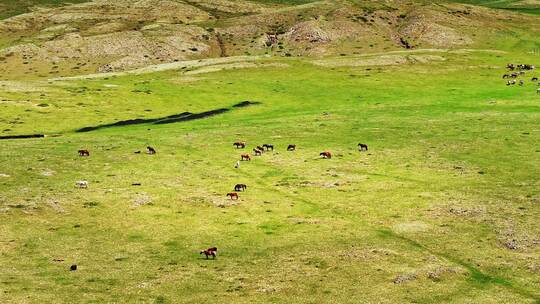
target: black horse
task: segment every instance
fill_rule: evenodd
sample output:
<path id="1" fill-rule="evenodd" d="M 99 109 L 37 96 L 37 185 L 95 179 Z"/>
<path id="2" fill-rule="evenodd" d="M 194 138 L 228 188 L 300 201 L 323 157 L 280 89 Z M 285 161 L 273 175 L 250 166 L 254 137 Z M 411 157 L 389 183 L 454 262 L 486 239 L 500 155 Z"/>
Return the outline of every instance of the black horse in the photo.
<path id="1" fill-rule="evenodd" d="M 246 191 L 247 187 L 247 185 L 243 184 L 236 184 L 234 188 L 235 191 Z"/>
<path id="2" fill-rule="evenodd" d="M 274 150 L 274 146 L 270 144 L 264 144 L 262 147 L 266 149 L 267 151 L 272 150 L 272 151 Z"/>
<path id="3" fill-rule="evenodd" d="M 368 146 L 367 144 L 359 143 L 358 146 L 360 151 L 368 151 Z"/>

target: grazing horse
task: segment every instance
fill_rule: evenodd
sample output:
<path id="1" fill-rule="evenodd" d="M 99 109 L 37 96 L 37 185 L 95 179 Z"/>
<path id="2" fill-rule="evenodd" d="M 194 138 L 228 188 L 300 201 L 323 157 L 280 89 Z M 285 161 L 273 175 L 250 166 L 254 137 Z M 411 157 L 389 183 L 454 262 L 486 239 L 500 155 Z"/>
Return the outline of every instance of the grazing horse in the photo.
<path id="1" fill-rule="evenodd" d="M 368 146 L 367 144 L 359 143 L 358 146 L 361 152 L 362 151 L 368 151 Z"/>
<path id="2" fill-rule="evenodd" d="M 262 155 L 262 151 L 257 149 L 253 149 L 253 150 L 255 154 L 255 156 L 261 156 Z"/>
<path id="3" fill-rule="evenodd" d="M 235 166 L 235 168 L 239 168 L 240 166 L 240 161 L 236 161 L 234 168 Z"/>
<path id="4" fill-rule="evenodd" d="M 287 148 L 287 151 L 295 151 L 296 149 L 296 145 L 294 144 L 289 144 Z"/>
<path id="5" fill-rule="evenodd" d="M 234 190 L 236 191 L 240 191 L 242 192 L 246 191 L 247 187 L 247 185 L 243 184 L 239 184 L 235 185 Z"/>
<path id="6" fill-rule="evenodd" d="M 78 150 L 78 155 L 81 156 L 90 156 L 90 152 L 87 150 Z"/>
<path id="7" fill-rule="evenodd" d="M 238 193 L 234 192 L 230 192 L 229 194 L 228 192 L 226 196 L 231 198 L 232 201 L 234 199 L 237 200 L 239 199 Z"/>
<path id="8" fill-rule="evenodd" d="M 242 154 L 241 157 L 242 162 L 243 160 L 250 161 L 251 159 L 250 155 L 248 154 Z"/>
<path id="9" fill-rule="evenodd" d="M 528 64 L 520 64 L 517 66 L 519 70 L 534 70 L 535 68 L 535 66 Z"/>
<path id="10" fill-rule="evenodd" d="M 87 189 L 88 187 L 88 181 L 77 181 L 76 184 L 77 187 L 80 188 Z"/>
<path id="11" fill-rule="evenodd" d="M 510 76 L 510 74 L 505 74 L 501 77 L 504 79 L 511 77 Z"/>
<path id="12" fill-rule="evenodd" d="M 201 254 L 205 254 L 206 258 L 207 260 L 209 256 L 212 256 L 214 260 L 215 258 L 217 253 L 217 249 L 216 247 L 212 247 L 205 250 L 201 250 L 200 253 Z"/>
<path id="13" fill-rule="evenodd" d="M 147 146 L 147 153 L 151 155 L 157 154 L 156 153 L 156 151 L 153 147 Z"/>
<path id="14" fill-rule="evenodd" d="M 540 88 L 538 88 L 536 92 L 538 93 L 536 94 L 540 94 Z"/>
<path id="15" fill-rule="evenodd" d="M 331 159 L 332 157 L 332 156 L 331 152 L 325 151 L 323 153 L 322 151 L 319 155 L 323 157 L 325 159 Z"/>
<path id="16" fill-rule="evenodd" d="M 263 153 L 264 153 L 265 149 L 263 147 L 259 146 L 257 146 L 256 149 L 257 149 Z"/>
<path id="17" fill-rule="evenodd" d="M 523 86 L 524 85 L 524 81 L 522 80 L 519 81 L 519 86 Z"/>
<path id="18" fill-rule="evenodd" d="M 516 84 L 516 80 L 511 80 L 513 81 L 507 81 L 507 85 L 506 83 L 507 86 L 514 85 Z"/>
<path id="19" fill-rule="evenodd" d="M 245 142 L 235 142 L 234 144 L 233 142 L 233 147 L 234 145 L 237 149 L 239 148 L 243 148 L 241 149 L 245 148 L 246 144 Z"/>
<path id="20" fill-rule="evenodd" d="M 274 146 L 270 144 L 265 144 L 261 147 L 266 148 L 267 151 L 272 150 L 272 151 L 274 150 Z"/>
<path id="21" fill-rule="evenodd" d="M 531 80 L 532 82 L 537 81 L 538 81 L 538 77 L 533 77 Z"/>
<path id="22" fill-rule="evenodd" d="M 515 68 L 514 64 L 510 63 L 508 65 L 507 63 L 507 68 L 510 70 L 514 70 Z"/>

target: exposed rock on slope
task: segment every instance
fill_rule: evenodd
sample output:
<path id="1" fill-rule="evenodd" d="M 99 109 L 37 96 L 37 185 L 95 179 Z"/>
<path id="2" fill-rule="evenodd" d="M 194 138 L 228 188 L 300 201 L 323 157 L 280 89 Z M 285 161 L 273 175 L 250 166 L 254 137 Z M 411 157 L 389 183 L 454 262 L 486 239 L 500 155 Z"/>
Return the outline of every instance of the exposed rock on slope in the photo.
<path id="1" fill-rule="evenodd" d="M 246 1 L 218 0 L 95 0 L 90 2 L 51 9 L 41 9 L 0 21 L 0 75 L 46 75 L 54 77 L 105 71 L 121 71 L 155 64 L 194 59 L 244 55 L 307 56 L 348 55 L 397 50 L 404 48 L 435 48 L 474 47 L 479 35 L 486 39 L 515 25 L 516 16 L 534 25 L 539 20 L 504 12 L 464 5 L 426 5 L 408 1 L 321 1 L 299 6 L 269 6 Z"/>

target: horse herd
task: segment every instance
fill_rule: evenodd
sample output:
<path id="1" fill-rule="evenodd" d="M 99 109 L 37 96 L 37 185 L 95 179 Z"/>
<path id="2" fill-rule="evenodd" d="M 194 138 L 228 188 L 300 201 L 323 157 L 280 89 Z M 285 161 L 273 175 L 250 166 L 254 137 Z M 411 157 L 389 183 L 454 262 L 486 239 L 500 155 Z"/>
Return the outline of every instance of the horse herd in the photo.
<path id="1" fill-rule="evenodd" d="M 518 82 L 517 78 L 526 74 L 525 70 L 526 71 L 530 71 L 535 69 L 535 65 L 525 64 L 519 64 L 515 65 L 510 63 L 505 66 L 510 71 L 513 73 L 507 73 L 503 74 L 502 79 L 511 79 L 507 81 L 505 85 L 510 86 L 518 84 L 520 86 L 525 86 L 525 81 L 521 78 Z M 537 82 L 537 85 L 540 87 L 539 77 L 534 76 L 529 80 L 532 82 Z M 537 88 L 536 92 L 540 95 L 540 88 Z"/>
<path id="2" fill-rule="evenodd" d="M 234 192 L 227 193 L 226 196 L 232 200 L 239 200 L 239 192 L 244 192 L 248 189 L 246 184 L 236 184 L 234 187 Z M 255 156 L 259 156 L 268 151 L 274 151 L 274 145 L 270 144 L 264 144 L 261 146 L 256 146 L 253 150 Z M 201 251 L 200 252 L 201 255 L 205 254 L 206 260 L 210 257 L 215 260 L 217 253 L 217 247 L 212 247 Z M 76 182 L 77 188 L 87 189 L 89 184 L 88 181 L 81 180 Z M 77 151 L 80 157 L 90 157 L 90 150 L 82 149 Z M 324 151 L 318 154 L 324 159 L 331 159 L 333 154 L 329 151 Z M 238 149 L 245 149 L 247 145 L 245 142 L 236 142 L 232 145 Z M 152 155 L 157 154 L 156 149 L 150 146 L 147 146 L 146 154 Z M 359 151 L 368 151 L 368 144 L 359 143 L 358 146 Z M 251 155 L 247 154 L 241 154 L 241 161 L 251 161 Z M 289 144 L 287 147 L 287 151 L 296 151 L 296 144 Z M 77 269 L 77 265 L 72 265 L 70 270 L 73 271 Z M 134 154 L 139 154 L 143 152 L 137 150 Z M 237 161 L 236 168 L 239 168 L 239 161 Z"/>
<path id="3" fill-rule="evenodd" d="M 84 189 L 88 189 L 89 182 L 84 180 L 80 180 L 75 182 L 76 187 Z M 86 149 L 81 149 L 79 150 L 78 151 L 78 155 L 81 157 L 90 157 L 90 151 Z M 155 149 L 153 147 L 147 146 L 147 154 L 153 155 L 157 153 Z M 140 151 L 136 151 L 135 154 L 139 154 L 142 152 Z M 140 183 L 135 183 L 131 185 L 140 185 Z"/>
<path id="4" fill-rule="evenodd" d="M 270 151 L 274 151 L 274 144 L 263 144 L 262 146 L 258 145 L 252 149 L 254 156 L 262 156 L 263 153 Z M 239 193 L 237 192 L 242 192 L 246 191 L 247 187 L 245 184 L 237 184 L 234 188 L 234 192 L 230 192 L 225 195 L 232 200 L 239 200 Z M 236 162 L 235 167 L 239 169 L 241 161 L 251 161 L 252 159 L 250 153 L 244 153 L 240 155 L 240 160 Z M 237 149 L 245 149 L 247 146 L 246 142 L 238 141 L 233 143 L 233 146 Z M 329 151 L 324 151 L 318 154 L 324 159 L 331 159 L 333 154 Z M 359 151 L 368 151 L 368 144 L 359 143 L 358 146 Z M 287 147 L 287 151 L 296 151 L 297 145 L 295 144 L 289 144 Z"/>

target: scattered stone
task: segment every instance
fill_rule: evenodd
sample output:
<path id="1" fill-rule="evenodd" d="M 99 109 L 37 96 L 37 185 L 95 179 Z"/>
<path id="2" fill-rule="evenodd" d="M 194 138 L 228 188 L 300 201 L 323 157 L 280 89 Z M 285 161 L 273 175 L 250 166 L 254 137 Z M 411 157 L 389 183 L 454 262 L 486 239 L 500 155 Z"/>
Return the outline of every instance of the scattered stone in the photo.
<path id="1" fill-rule="evenodd" d="M 257 288 L 257 292 L 264 293 L 271 293 L 276 291 L 276 288 L 272 287 L 262 287 L 258 289 Z"/>
<path id="2" fill-rule="evenodd" d="M 145 193 L 138 193 L 138 197 L 133 201 L 132 207 L 138 207 L 149 204 L 153 201 L 149 195 Z"/>
<path id="3" fill-rule="evenodd" d="M 55 172 L 51 170 L 46 170 L 40 173 L 42 174 L 40 175 L 48 177 L 50 176 L 53 176 Z"/>
<path id="4" fill-rule="evenodd" d="M 58 201 L 50 201 L 49 200 L 48 205 L 58 213 L 65 213 L 65 211 L 63 207 L 62 207 Z"/>
<path id="5" fill-rule="evenodd" d="M 513 250 L 517 250 L 518 248 L 518 244 L 516 240 L 514 239 L 504 242 L 505 247 L 507 247 L 509 249 Z"/>
<path id="6" fill-rule="evenodd" d="M 393 281 L 394 284 L 399 284 L 404 283 L 410 281 L 416 280 L 417 278 L 418 277 L 414 274 L 404 274 L 396 277 Z"/>

